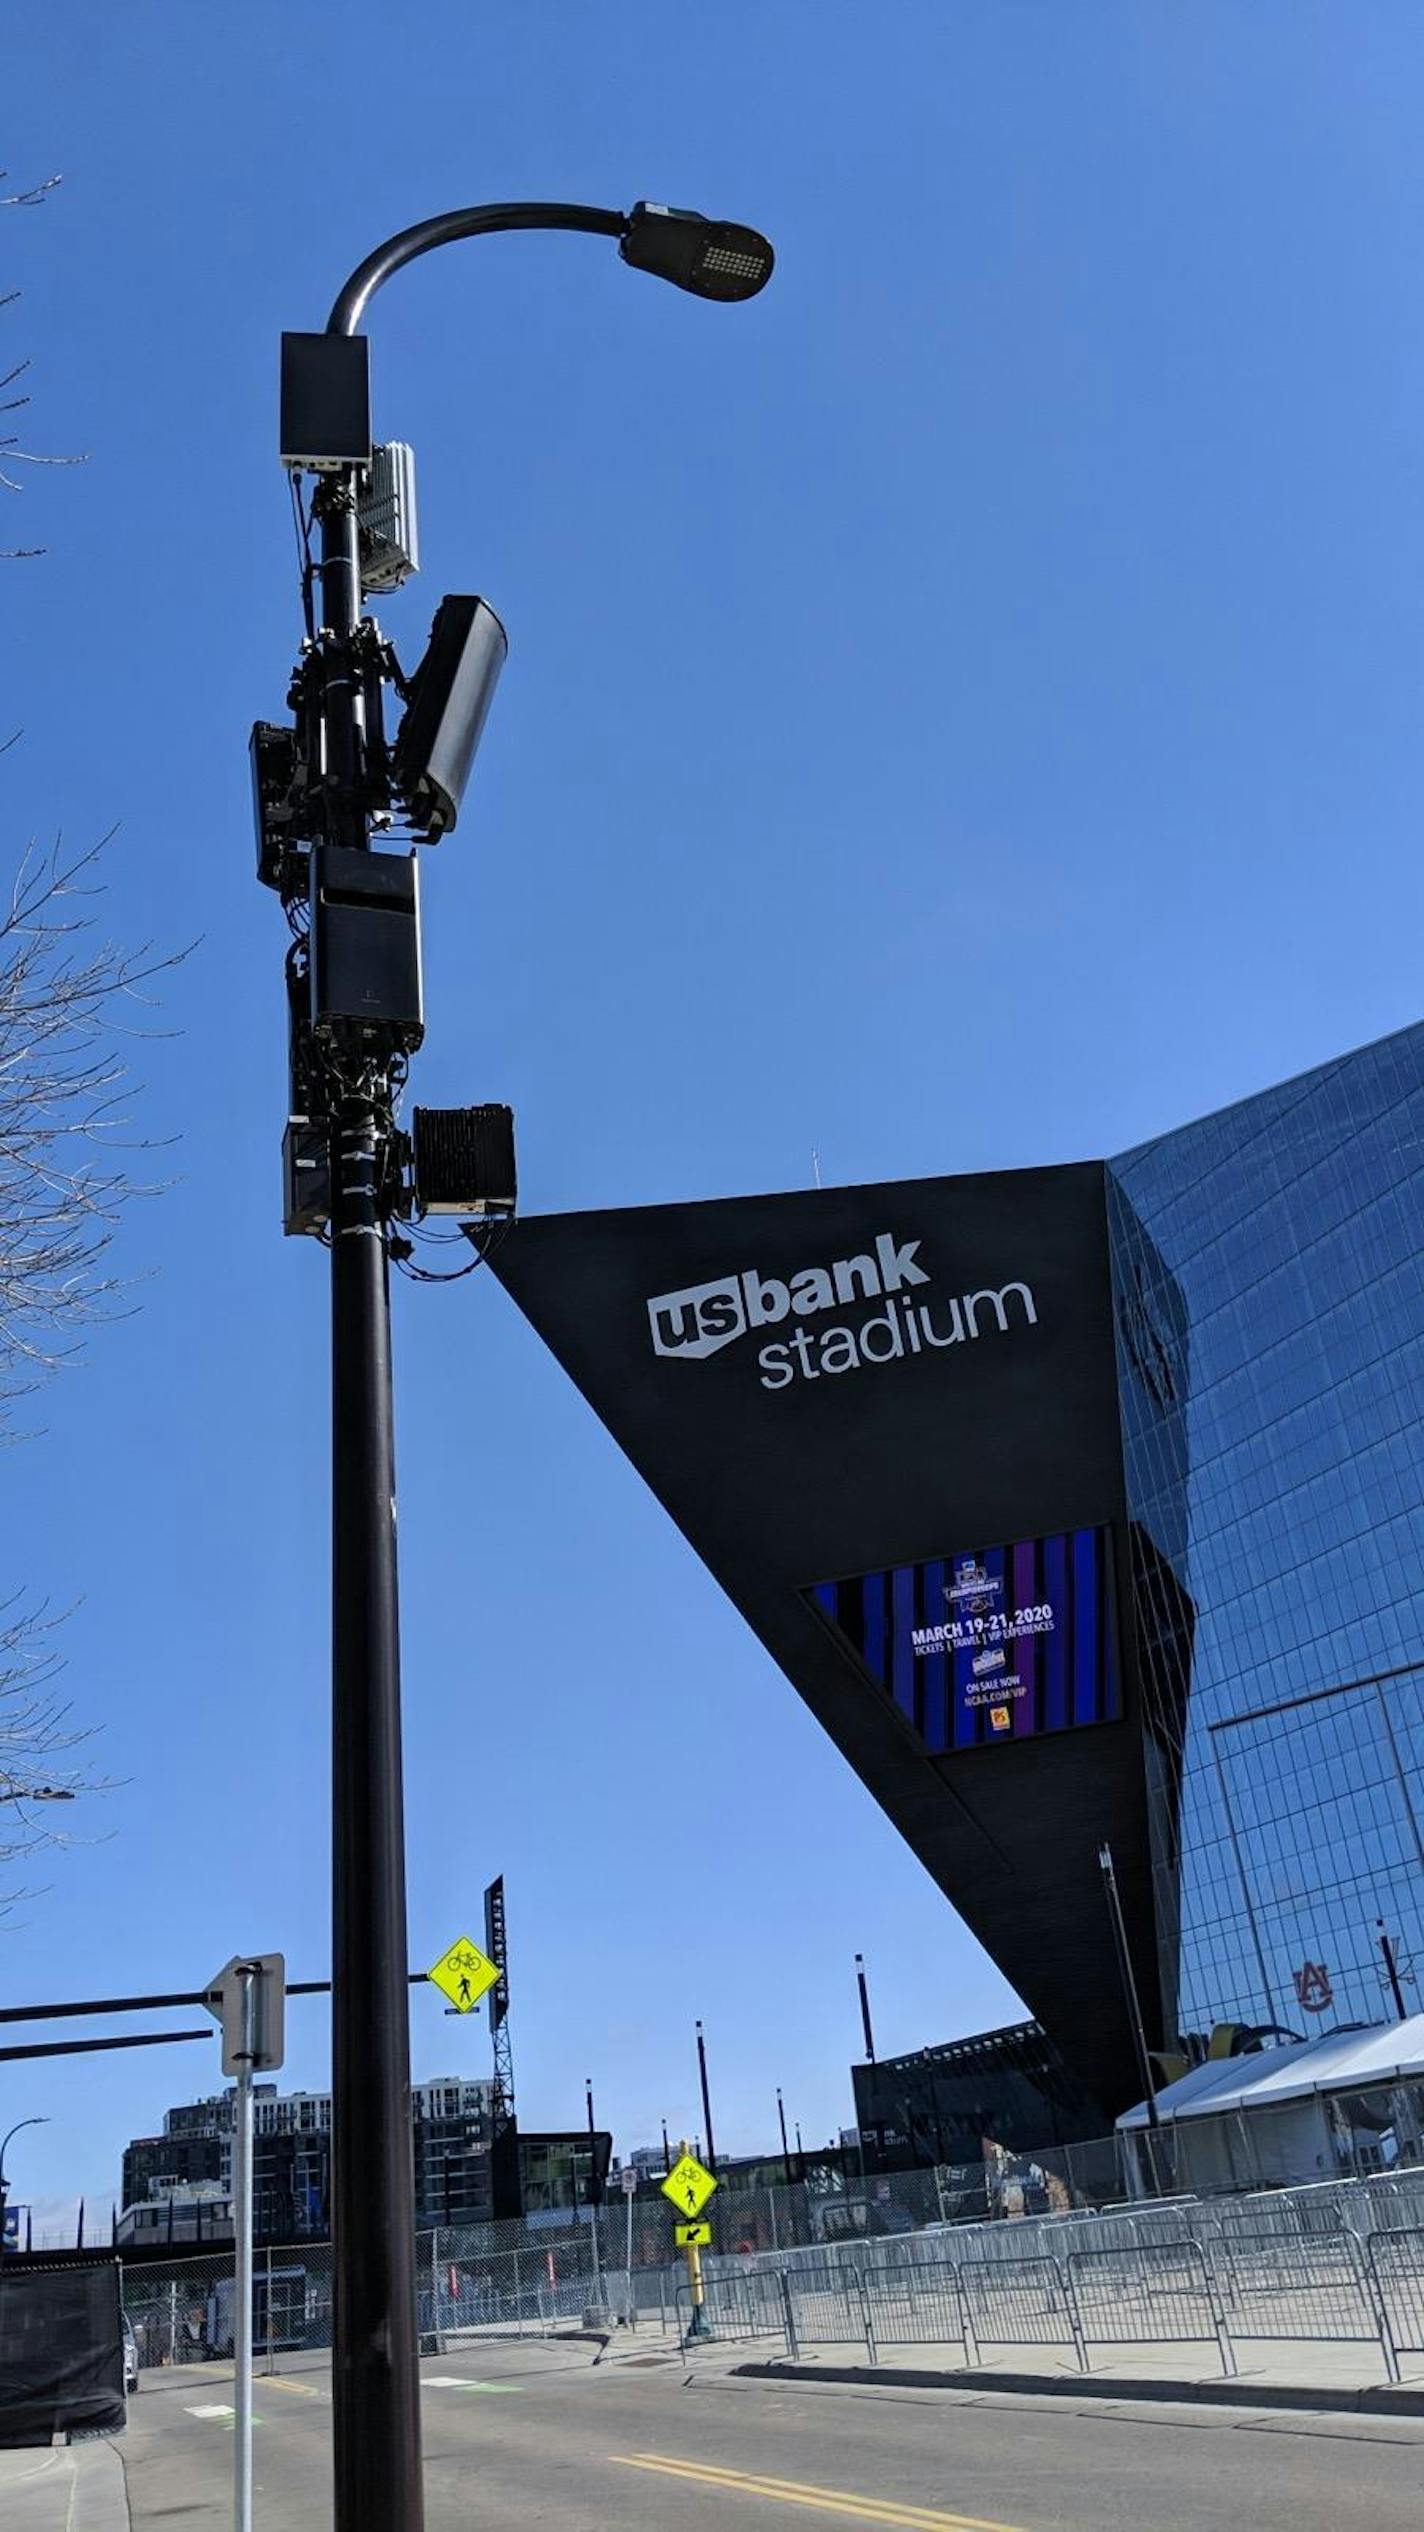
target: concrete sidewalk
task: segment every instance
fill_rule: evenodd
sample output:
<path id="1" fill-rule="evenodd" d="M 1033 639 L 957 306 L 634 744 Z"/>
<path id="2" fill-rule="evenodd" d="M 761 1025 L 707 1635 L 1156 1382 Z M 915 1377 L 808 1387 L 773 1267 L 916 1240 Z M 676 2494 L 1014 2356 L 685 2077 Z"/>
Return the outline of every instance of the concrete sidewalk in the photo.
<path id="1" fill-rule="evenodd" d="M 6 2532 L 129 2532 L 130 2519 L 123 2467 L 116 2445 L 106 2439 L 98 2438 L 68 2447 L 0 2450 L 0 2520 Z"/>
<path id="2" fill-rule="evenodd" d="M 767 2379 L 857 2383 L 1092 2396 L 1424 2416 L 1424 2356 L 1401 2359 L 1402 2384 L 1388 2381 L 1380 2349 L 1365 2342 L 1267 2342 L 1240 2339 L 1233 2342 L 1237 2372 L 1226 2375 L 1216 2347 L 1199 2341 L 1148 2346 L 1090 2346 L 1090 2371 L 1080 2370 L 1070 2350 L 1057 2346 L 1005 2348 L 998 2360 L 966 2367 L 961 2343 L 882 2345 L 878 2364 L 839 2349 L 805 2350 L 799 2358 L 736 2352 L 730 2342 L 709 2341 L 706 2355 L 720 2354 L 732 2372 Z"/>

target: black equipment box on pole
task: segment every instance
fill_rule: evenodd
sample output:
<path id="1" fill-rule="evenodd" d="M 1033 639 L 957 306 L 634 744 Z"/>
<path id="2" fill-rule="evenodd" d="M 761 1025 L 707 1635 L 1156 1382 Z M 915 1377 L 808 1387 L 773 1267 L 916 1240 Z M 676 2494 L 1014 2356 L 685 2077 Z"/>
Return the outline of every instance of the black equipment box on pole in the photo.
<path id="1" fill-rule="evenodd" d="M 378 853 L 345 846 L 324 845 L 313 851 L 311 877 L 311 1019 L 318 1036 L 383 1054 L 417 1049 L 423 1037 L 418 871 L 414 855 Z"/>
<path id="2" fill-rule="evenodd" d="M 516 1208 L 516 1182 L 513 1111 L 506 1105 L 494 1103 L 445 1111 L 415 1107 L 412 1118 L 415 1199 L 419 1213 L 473 1218 L 510 1217 Z"/>
<path id="3" fill-rule="evenodd" d="M 369 346 L 365 336 L 288 331 L 281 336 L 280 453 L 282 465 L 295 469 L 333 470 L 350 465 L 369 468 L 372 454 L 369 388 Z"/>

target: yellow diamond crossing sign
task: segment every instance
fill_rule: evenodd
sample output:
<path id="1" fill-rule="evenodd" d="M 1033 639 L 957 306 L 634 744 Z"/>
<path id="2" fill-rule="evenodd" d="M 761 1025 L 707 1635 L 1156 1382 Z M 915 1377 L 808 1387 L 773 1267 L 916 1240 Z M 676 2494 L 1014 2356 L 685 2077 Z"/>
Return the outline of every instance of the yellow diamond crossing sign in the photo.
<path id="1" fill-rule="evenodd" d="M 684 2154 L 661 2183 L 661 2187 L 680 2214 L 686 2218 L 696 2218 L 719 2185 L 715 2176 L 690 2154 Z"/>
<path id="2" fill-rule="evenodd" d="M 499 1978 L 499 1968 L 468 1937 L 457 1940 L 427 1973 L 429 1978 L 446 1996 L 455 2010 L 462 2013 L 472 2010 Z"/>

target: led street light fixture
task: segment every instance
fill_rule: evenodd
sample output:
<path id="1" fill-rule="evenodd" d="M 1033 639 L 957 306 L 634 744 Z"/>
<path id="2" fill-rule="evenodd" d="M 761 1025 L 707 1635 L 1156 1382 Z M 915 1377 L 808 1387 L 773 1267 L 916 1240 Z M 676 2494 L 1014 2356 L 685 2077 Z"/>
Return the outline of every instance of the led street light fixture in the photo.
<path id="1" fill-rule="evenodd" d="M 476 596 L 446 595 L 437 610 L 427 651 L 412 680 L 410 698 L 397 735 L 392 759 L 396 782 L 416 831 L 433 843 L 455 826 L 462 796 L 507 650 L 505 630 L 491 608 Z"/>
<path id="2" fill-rule="evenodd" d="M 743 224 L 713 221 L 698 212 L 641 202 L 632 210 L 619 249 L 624 260 L 636 269 L 650 272 L 706 300 L 737 303 L 757 295 L 772 274 L 775 254 L 767 238 Z"/>

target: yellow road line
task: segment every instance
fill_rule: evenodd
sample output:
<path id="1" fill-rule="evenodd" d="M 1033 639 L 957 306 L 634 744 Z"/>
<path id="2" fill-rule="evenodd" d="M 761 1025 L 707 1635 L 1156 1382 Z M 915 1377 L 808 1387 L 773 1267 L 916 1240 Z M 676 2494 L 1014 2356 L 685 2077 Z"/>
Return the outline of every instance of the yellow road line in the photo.
<path id="1" fill-rule="evenodd" d="M 275 2374 L 264 2378 L 264 2391 L 274 2389 L 310 2398 L 323 2399 L 327 2395 L 317 2386 L 311 2385 L 293 2378 Z"/>
<path id="2" fill-rule="evenodd" d="M 898 2532 L 1017 2532 L 1019 2528 L 959 2513 L 903 2504 L 893 2499 L 872 2497 L 650 2454 L 610 2456 L 617 2463 L 689 2480 L 726 2493 L 760 2497 L 900 2528 Z"/>

